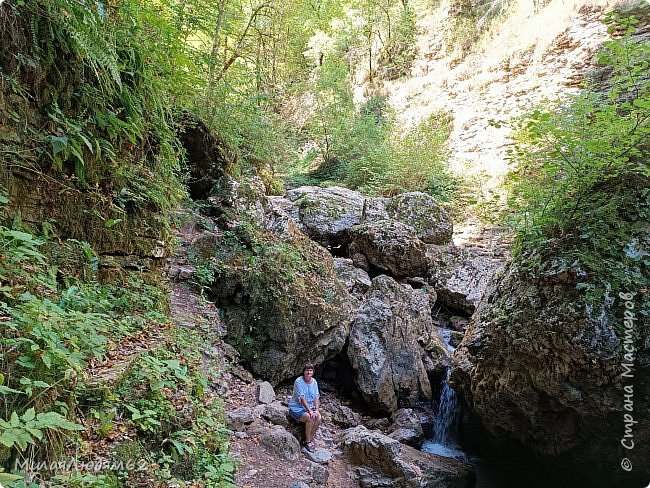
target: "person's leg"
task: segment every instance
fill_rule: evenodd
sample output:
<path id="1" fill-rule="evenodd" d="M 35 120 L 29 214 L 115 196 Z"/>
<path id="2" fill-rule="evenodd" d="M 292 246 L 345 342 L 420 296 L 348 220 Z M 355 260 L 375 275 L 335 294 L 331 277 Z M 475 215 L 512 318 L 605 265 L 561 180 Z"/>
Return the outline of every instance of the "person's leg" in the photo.
<path id="1" fill-rule="evenodd" d="M 312 435 L 312 439 L 315 438 L 316 433 L 322 421 L 322 418 L 320 412 L 319 413 L 318 411 L 316 420 L 313 421 Z"/>
<path id="2" fill-rule="evenodd" d="M 299 420 L 305 424 L 305 441 L 308 443 L 313 440 L 313 433 L 314 433 L 313 429 L 314 423 L 311 419 L 309 413 L 304 413 Z"/>

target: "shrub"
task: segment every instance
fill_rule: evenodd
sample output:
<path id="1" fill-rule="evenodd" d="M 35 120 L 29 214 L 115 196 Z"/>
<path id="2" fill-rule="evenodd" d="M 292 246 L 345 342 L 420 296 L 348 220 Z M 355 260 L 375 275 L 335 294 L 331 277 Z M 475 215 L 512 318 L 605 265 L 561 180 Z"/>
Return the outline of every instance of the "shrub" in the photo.
<path id="1" fill-rule="evenodd" d="M 582 267 L 586 273 L 577 286 L 586 289 L 593 299 L 606 297 L 610 290 L 635 289 L 647 282 L 643 272 L 649 261 L 637 252 L 643 232 L 641 222 L 647 221 L 650 210 L 649 173 L 647 161 L 650 154 L 650 84 L 647 78 L 650 42 L 634 38 L 634 17 L 610 24 L 610 32 L 621 32 L 621 38 L 606 42 L 599 57 L 600 61 L 611 69 L 611 76 L 604 91 L 599 91 L 602 87 L 588 86 L 579 94 L 553 107 L 536 109 L 520 120 L 517 126 L 520 141 L 510 153 L 518 168 L 509 176 L 509 204 L 512 210 L 506 220 L 518 232 L 515 253 L 528 256 L 527 264 L 534 267 L 542 266 L 546 255 L 559 255 L 566 258 L 567 266 Z"/>

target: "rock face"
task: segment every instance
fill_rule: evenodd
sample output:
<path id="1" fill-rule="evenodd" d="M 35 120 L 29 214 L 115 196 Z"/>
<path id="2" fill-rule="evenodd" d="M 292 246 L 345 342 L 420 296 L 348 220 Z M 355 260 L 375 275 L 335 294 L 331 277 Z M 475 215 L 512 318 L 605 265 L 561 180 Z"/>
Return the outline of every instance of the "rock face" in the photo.
<path id="1" fill-rule="evenodd" d="M 298 209 L 298 218 L 303 230 L 312 238 L 324 246 L 336 245 L 347 240 L 346 231 L 351 227 L 358 224 L 365 218 L 374 220 L 387 216 L 384 206 L 384 199 L 367 199 L 359 192 L 339 187 L 322 188 L 318 187 L 301 187 L 287 192 L 287 197 Z"/>
<path id="2" fill-rule="evenodd" d="M 363 303 L 358 310 L 350 332 L 348 351 L 348 356 L 355 374 L 355 381 L 366 401 L 378 412 L 393 413 L 402 403 L 411 404 L 420 398 L 427 399 L 431 398 L 431 389 L 422 358 L 422 349 L 420 342 L 425 344 L 429 342 L 433 329 L 427 295 L 406 285 L 400 284 L 388 276 L 382 275 L 374 279 Z"/>
<path id="3" fill-rule="evenodd" d="M 291 220 L 278 221 L 282 234 L 265 231 L 249 220 L 231 226 L 231 230 L 223 232 L 218 259 L 211 261 L 215 279 L 207 285 L 223 312 L 228 329 L 226 340 L 235 346 L 254 374 L 274 384 L 299 375 L 306 360 L 321 364 L 341 351 L 345 343 L 356 305 L 344 286 L 334 275 L 331 255 L 321 246 L 312 241 L 293 225 Z"/>
<path id="4" fill-rule="evenodd" d="M 450 242 L 452 238 L 453 226 L 448 214 L 436 202 L 430 195 L 420 192 L 410 192 L 398 195 L 392 198 L 387 205 L 386 209 L 390 217 L 413 227 L 418 238 L 426 244 L 445 244 Z"/>
<path id="5" fill-rule="evenodd" d="M 370 431 L 361 425 L 344 432 L 341 439 L 341 447 L 350 462 L 359 466 L 361 487 L 381 486 L 417 488 L 422 487 L 469 488 L 474 486 L 475 478 L 473 471 L 460 461 L 419 451 L 375 431 Z"/>
<path id="6" fill-rule="evenodd" d="M 650 479 L 647 461 L 650 457 L 650 420 L 647 414 L 650 408 L 650 333 L 639 325 L 635 331 L 640 335 L 633 358 L 635 362 L 633 411 L 624 410 L 622 339 L 614 329 L 623 325 L 623 300 L 618 296 L 605 296 L 602 307 L 594 308 L 586 302 L 584 292 L 575 288 L 579 276 L 584 276 L 584 271 L 561 265 L 541 276 L 530 276 L 511 263 L 487 292 L 454 356 L 451 379 L 453 385 L 490 433 L 501 442 L 516 442 L 524 445 L 569 480 L 575 478 L 582 486 L 632 486 Z M 627 428 L 624 423 L 625 414 L 638 423 L 633 425 L 635 449 L 624 450 L 620 442 Z M 628 458 L 638 471 L 627 474 L 619 465 L 621 458 Z"/>
<path id="7" fill-rule="evenodd" d="M 410 277 L 425 276 L 427 270 L 426 245 L 418 239 L 413 228 L 400 222 L 391 220 L 380 220 L 350 228 L 350 234 L 352 238 L 351 252 L 363 254 L 372 265 L 389 272 L 396 277 Z"/>
<path id="8" fill-rule="evenodd" d="M 428 246 L 429 270 L 428 280 L 434 287 L 438 294 L 438 300 L 447 307 L 464 313 L 470 316 L 475 310 L 484 293 L 490 279 L 503 265 L 503 260 L 481 255 L 474 251 L 455 247 L 453 244 L 445 246 Z"/>
<path id="9" fill-rule="evenodd" d="M 179 137 L 187 153 L 187 160 L 191 162 L 190 167 L 190 178 L 188 186 L 192 199 L 206 199 L 215 182 L 222 177 L 229 168 L 236 164 L 237 158 L 237 153 L 224 139 L 214 132 L 209 130 L 204 122 L 188 113 L 185 113 L 179 122 Z"/>

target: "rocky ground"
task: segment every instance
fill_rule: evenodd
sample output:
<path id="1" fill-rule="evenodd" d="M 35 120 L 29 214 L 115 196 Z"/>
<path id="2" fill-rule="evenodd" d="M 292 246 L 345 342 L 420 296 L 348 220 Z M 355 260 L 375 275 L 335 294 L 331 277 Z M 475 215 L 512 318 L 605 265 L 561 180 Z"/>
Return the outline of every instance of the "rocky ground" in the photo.
<path id="1" fill-rule="evenodd" d="M 317 448 L 326 450 L 332 455 L 331 460 L 324 464 L 314 463 L 302 449 L 296 459 L 283 459 L 274 448 L 264 445 L 262 438 L 264 431 L 273 427 L 274 423 L 261 417 L 256 417 L 247 429 L 235 433 L 231 446 L 231 454 L 242 462 L 242 468 L 237 474 L 236 479 L 238 486 L 252 488 L 288 487 L 295 483 L 298 487 L 303 482 L 311 487 L 322 486 L 337 488 L 350 488 L 359 486 L 354 473 L 337 445 L 337 441 L 343 429 L 331 421 L 331 411 L 337 411 L 342 403 L 342 399 L 334 394 L 323 392 L 322 410 L 326 419 L 317 434 L 315 441 Z M 231 412 L 247 407 L 254 409 L 259 405 L 257 398 L 257 384 L 235 381 L 226 402 L 227 410 Z M 287 405 L 291 390 L 287 387 L 278 390 L 277 397 L 282 404 Z"/>

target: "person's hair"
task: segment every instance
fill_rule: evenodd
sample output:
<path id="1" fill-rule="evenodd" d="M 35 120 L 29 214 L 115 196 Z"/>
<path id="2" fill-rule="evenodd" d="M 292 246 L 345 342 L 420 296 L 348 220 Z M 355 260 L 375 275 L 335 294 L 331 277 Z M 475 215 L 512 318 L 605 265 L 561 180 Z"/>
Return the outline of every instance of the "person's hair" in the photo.
<path id="1" fill-rule="evenodd" d="M 305 370 L 310 369 L 314 370 L 315 369 L 312 363 L 309 362 L 305 364 L 303 368 L 303 374 Z"/>

